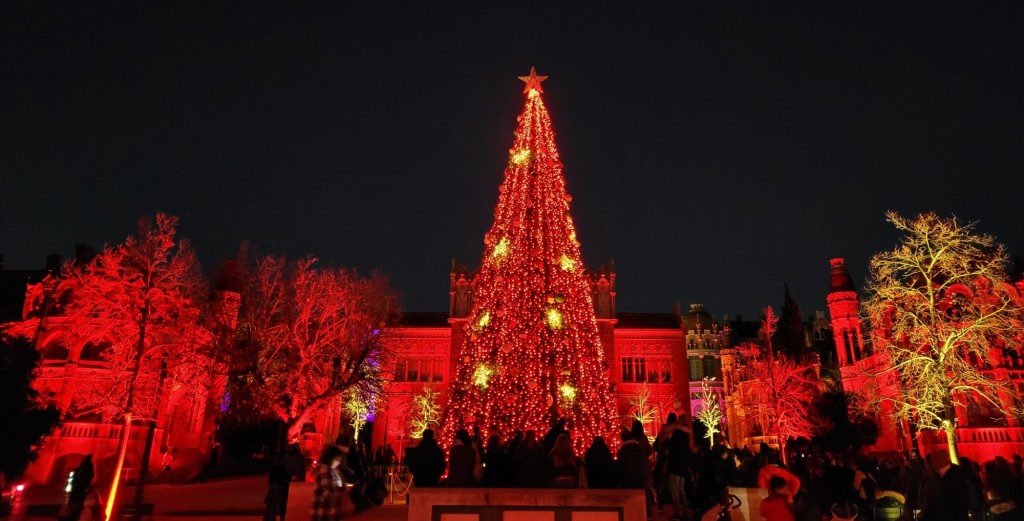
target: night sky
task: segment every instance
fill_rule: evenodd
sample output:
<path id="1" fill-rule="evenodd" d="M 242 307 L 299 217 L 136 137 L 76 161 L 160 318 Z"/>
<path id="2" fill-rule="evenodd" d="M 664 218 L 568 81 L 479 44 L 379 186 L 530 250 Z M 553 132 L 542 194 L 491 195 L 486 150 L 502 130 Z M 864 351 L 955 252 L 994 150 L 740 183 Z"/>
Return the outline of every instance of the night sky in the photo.
<path id="1" fill-rule="evenodd" d="M 846 257 L 855 281 L 864 281 L 870 254 L 894 246 L 897 235 L 883 219 L 886 208 L 908 214 L 928 210 L 979 222 L 979 230 L 994 234 L 1016 254 L 1024 254 L 1024 29 L 1024 4 L 1017 2 L 910 3 L 814 1 L 800 4 L 761 1 L 752 7 L 732 2 L 615 3 L 503 2 L 500 9 L 481 2 L 201 2 L 6 2 L 0 8 L 0 246 L 8 269 L 41 269 L 49 252 L 72 256 L 74 243 L 118 243 L 132 231 L 136 218 L 162 211 L 181 216 L 180 234 L 192 240 L 205 268 L 211 271 L 247 240 L 263 253 L 318 256 L 323 262 L 389 273 L 407 311 L 446 311 L 451 257 L 473 267 L 479 263 L 524 94 L 517 78 L 537 66 L 554 123 L 585 261 L 591 267 L 616 259 L 619 311 L 670 311 L 674 303 L 703 302 L 711 313 L 756 316 L 765 304 L 781 305 L 785 282 L 806 313 L 824 309 L 830 257 Z"/>

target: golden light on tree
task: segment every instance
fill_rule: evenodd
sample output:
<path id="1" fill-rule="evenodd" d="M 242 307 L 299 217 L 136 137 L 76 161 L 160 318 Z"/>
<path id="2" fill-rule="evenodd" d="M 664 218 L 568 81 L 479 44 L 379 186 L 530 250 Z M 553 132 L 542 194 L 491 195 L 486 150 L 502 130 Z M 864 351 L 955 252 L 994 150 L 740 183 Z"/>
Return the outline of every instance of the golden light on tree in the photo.
<path id="1" fill-rule="evenodd" d="M 477 321 L 477 328 L 483 328 L 488 326 L 490 322 L 490 313 L 484 310 L 480 315 Z"/>
<path id="2" fill-rule="evenodd" d="M 650 387 L 645 383 L 638 394 L 630 400 L 629 419 L 639 421 L 644 427 L 646 432 L 648 425 L 656 424 L 659 413 L 657 404 L 652 400 Z M 647 435 L 653 441 L 653 436 Z"/>
<path id="3" fill-rule="evenodd" d="M 473 379 L 474 384 L 479 387 L 484 389 L 489 386 L 490 378 L 494 371 L 489 367 L 485 365 L 479 365 L 474 372 Z"/>
<path id="4" fill-rule="evenodd" d="M 563 254 L 559 261 L 560 268 L 564 271 L 571 272 L 575 270 L 576 266 L 576 262 L 572 258 L 567 255 Z"/>
<path id="5" fill-rule="evenodd" d="M 409 423 L 410 429 L 410 437 L 416 439 L 422 438 L 423 433 L 426 429 L 438 426 L 442 411 L 441 407 L 437 402 L 435 391 L 430 386 L 425 386 L 422 394 L 415 396 L 411 407 Z"/>
<path id="6" fill-rule="evenodd" d="M 561 385 L 559 389 L 562 400 L 570 404 L 575 398 L 577 393 L 577 389 L 571 385 L 567 383 Z"/>
<path id="7" fill-rule="evenodd" d="M 344 403 L 343 408 L 354 431 L 353 440 L 359 442 L 359 434 L 368 421 L 369 416 L 371 412 L 370 403 L 373 397 L 362 396 L 357 389 L 351 389 L 343 399 Z"/>
<path id="8" fill-rule="evenodd" d="M 722 409 L 718 393 L 708 385 L 709 381 L 713 381 L 715 379 L 706 377 L 702 380 L 700 398 L 702 402 L 695 418 L 704 425 L 706 431 L 704 437 L 709 439 L 709 446 L 714 447 L 714 435 L 720 432 L 720 428 L 724 419 L 724 412 Z"/>
<path id="9" fill-rule="evenodd" d="M 871 258 L 864 310 L 871 323 L 871 343 L 876 355 L 885 360 L 864 370 L 869 386 L 882 392 L 862 393 L 861 402 L 872 412 L 888 408 L 897 420 L 915 422 L 919 429 L 937 429 L 945 432 L 951 459 L 957 461 L 956 440 L 957 410 L 964 411 L 973 403 L 981 403 L 1005 415 L 1016 416 L 1021 412 L 1014 398 L 1015 392 L 1008 378 L 993 369 L 999 367 L 1003 349 L 1019 349 L 1022 301 L 1015 288 L 1006 283 L 1005 264 L 1007 259 L 1005 248 L 991 236 L 974 232 L 974 224 L 962 224 L 954 218 L 942 218 L 931 212 L 909 219 L 888 211 L 887 218 L 903 236 L 893 250 L 878 253 Z M 884 392 L 888 388 L 898 392 Z"/>
<path id="10" fill-rule="evenodd" d="M 532 154 L 529 149 L 520 149 L 522 150 L 515 151 L 512 155 L 512 163 L 517 166 L 522 166 L 528 163 L 531 158 Z"/>

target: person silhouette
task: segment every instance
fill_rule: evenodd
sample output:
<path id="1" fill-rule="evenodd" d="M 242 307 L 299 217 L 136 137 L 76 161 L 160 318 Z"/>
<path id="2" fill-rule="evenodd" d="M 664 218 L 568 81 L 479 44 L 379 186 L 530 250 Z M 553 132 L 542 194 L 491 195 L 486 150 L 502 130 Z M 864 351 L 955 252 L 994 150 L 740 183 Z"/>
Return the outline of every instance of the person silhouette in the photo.
<path id="1" fill-rule="evenodd" d="M 92 454 L 88 454 L 73 472 L 68 499 L 69 504 L 79 504 L 83 502 L 87 491 L 94 478 L 95 472 L 94 466 L 92 460 Z"/>

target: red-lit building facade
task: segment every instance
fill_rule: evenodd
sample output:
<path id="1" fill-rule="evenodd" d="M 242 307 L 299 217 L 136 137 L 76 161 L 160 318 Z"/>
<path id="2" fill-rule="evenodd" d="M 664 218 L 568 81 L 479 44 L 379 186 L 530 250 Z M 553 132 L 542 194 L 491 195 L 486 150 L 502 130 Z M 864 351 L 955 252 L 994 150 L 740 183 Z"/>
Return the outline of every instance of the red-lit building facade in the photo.
<path id="1" fill-rule="evenodd" d="M 843 258 L 831 259 L 830 291 L 827 298 L 836 349 L 837 361 L 842 377 L 843 388 L 848 392 L 865 388 L 870 374 L 879 372 L 889 360 L 881 353 L 873 353 L 869 341 L 868 325 L 861 321 L 859 297 Z M 958 453 L 975 461 L 987 461 L 998 455 L 1009 458 L 1012 454 L 1024 454 L 1024 429 L 1017 418 L 973 402 L 970 406 L 957 405 L 955 409 L 957 424 L 956 434 Z M 923 454 L 946 448 L 945 434 L 935 430 L 922 430 L 915 432 L 908 423 L 895 421 L 884 409 L 875 419 L 879 424 L 880 436 L 872 451 L 904 451 L 916 446 Z M 994 365 L 984 370 L 992 379 L 1012 382 L 1019 396 L 1024 395 L 1024 360 L 1020 355 L 1020 346 L 1009 346 L 993 357 Z M 1024 292 L 1024 282 L 1018 282 L 1012 287 L 1004 288 L 1018 297 Z M 880 393 L 899 393 L 898 382 L 879 389 Z M 1004 405 L 1007 410 L 1013 410 L 1012 397 L 1002 397 L 1009 402 Z"/>
<path id="2" fill-rule="evenodd" d="M 667 313 L 618 313 L 616 307 L 616 273 L 609 267 L 587 272 L 601 340 L 608 357 L 609 376 L 622 426 L 627 426 L 639 411 L 638 396 L 647 395 L 648 434 L 654 434 L 669 412 L 696 414 L 701 406 L 701 383 L 707 377 L 727 415 L 722 436 L 736 446 L 772 441 L 749 426 L 733 395 L 742 384 L 738 379 L 735 345 L 757 341 L 757 323 L 715 318 L 699 304 Z M 375 406 L 372 431 L 372 445 L 391 444 L 397 452 L 409 443 L 413 399 L 428 387 L 434 391 L 439 406 L 444 407 L 474 297 L 474 271 L 454 264 L 450 276 L 450 304 L 448 312 L 406 314 L 386 335 L 395 359 L 385 393 Z M 36 386 L 64 410 L 71 410 L 77 381 L 104 369 L 102 342 L 68 345 L 61 310 L 74 291 L 52 276 L 38 283 L 29 282 L 20 319 L 3 327 L 36 340 L 42 359 Z M 871 369 L 885 360 L 871 351 L 866 326 L 861 320 L 859 297 L 843 259 L 832 259 L 828 298 L 829 320 L 820 315 L 808 331 L 808 342 L 822 345 L 823 364 L 838 366 L 847 391 L 862 388 Z M 171 479 L 192 477 L 210 456 L 223 393 L 215 389 L 205 394 L 179 394 L 168 388 L 162 396 L 150 469 L 159 474 L 168 458 L 164 453 L 174 448 Z M 28 468 L 25 478 L 34 482 L 59 482 L 87 454 L 93 454 L 99 475 L 108 477 L 122 427 L 119 423 L 88 415 L 66 415 L 62 426 L 46 439 L 40 458 Z M 1024 430 L 1017 418 L 995 415 L 988 409 L 957 407 L 959 452 L 980 461 L 1024 452 Z M 944 434 L 936 431 L 912 432 L 911 426 L 883 414 L 878 416 L 880 435 L 873 451 L 904 451 L 916 446 L 924 452 L 945 448 Z M 305 442 L 309 453 L 350 427 L 339 404 L 312 420 Z M 1024 360 L 1011 348 L 988 371 L 996 378 L 1009 380 L 1024 396 Z M 137 425 L 130 436 L 128 467 L 137 470 L 146 428 Z M 214 297 L 227 318 L 238 308 L 238 295 L 225 292 Z M 1014 291 L 1024 294 L 1024 283 L 1017 283 Z"/>
<path id="3" fill-rule="evenodd" d="M 39 282 L 27 284 L 21 320 L 0 325 L 6 333 L 33 340 L 40 352 L 40 365 L 34 385 L 44 399 L 56 405 L 62 414 L 62 424 L 45 439 L 38 457 L 27 469 L 24 478 L 32 483 L 61 483 L 88 453 L 93 455 L 97 478 L 103 483 L 111 478 L 124 425 L 118 418 L 104 417 L 98 412 L 84 411 L 76 407 L 76 391 L 102 380 L 110 370 L 104 354 L 112 342 L 100 339 L 75 343 L 68 334 L 69 324 L 62 311 L 75 295 L 71 282 L 53 275 L 54 269 Z M 222 380 L 209 388 L 201 387 L 183 388 L 168 383 L 160 392 L 153 447 L 149 467 L 152 475 L 160 475 L 169 480 L 181 481 L 195 476 L 209 457 L 225 384 Z M 137 423 L 130 430 L 124 475 L 130 479 L 137 475 L 148 427 Z M 239 295 L 233 292 L 215 292 L 214 313 L 225 320 L 224 327 L 232 327 L 238 311 Z"/>
<path id="4" fill-rule="evenodd" d="M 646 390 L 649 419 L 644 426 L 653 437 L 669 412 L 692 412 L 697 408 L 701 381 L 704 376 L 715 378 L 714 387 L 721 387 L 722 377 L 719 349 L 730 344 L 729 327 L 720 328 L 710 314 L 697 303 L 684 315 L 678 308 L 668 313 L 617 313 L 616 306 L 615 271 L 606 267 L 588 273 L 601 341 L 609 357 L 609 372 L 622 425 L 627 427 L 637 412 L 637 397 Z M 102 341 L 70 346 L 61 309 L 73 295 L 73 288 L 52 274 L 41 282 L 28 284 L 20 320 L 3 325 L 8 332 L 36 339 L 42 362 L 34 385 L 65 412 L 62 426 L 46 438 L 39 457 L 26 472 L 25 479 L 38 483 L 60 483 L 86 454 L 93 454 L 99 478 L 109 479 L 123 426 L 114 419 L 74 413 L 75 388 L 96 372 L 106 371 Z M 440 406 L 445 404 L 456 357 L 464 337 L 467 315 L 472 308 L 474 272 L 457 265 L 450 274 L 450 307 L 447 313 L 408 313 L 388 332 L 389 349 L 395 354 L 385 395 L 376 404 L 372 430 L 374 447 L 387 442 L 397 450 L 409 442 L 410 404 L 428 386 L 435 391 Z M 166 389 L 160 401 L 153 452 L 149 465 L 153 475 L 163 474 L 164 463 L 172 462 L 169 480 L 193 478 L 210 456 L 224 389 L 192 396 Z M 321 444 L 350 428 L 339 401 L 336 406 L 312 419 L 303 441 L 307 451 L 314 454 Z M 130 476 L 137 471 L 147 428 L 140 425 L 132 427 L 126 465 Z M 237 313 L 238 295 L 229 291 L 215 296 L 218 307 Z"/>
<path id="5" fill-rule="evenodd" d="M 683 413 L 698 405 L 690 400 L 700 389 L 700 379 L 690 381 L 695 367 L 701 376 L 706 373 L 722 381 L 718 350 L 722 342 L 728 342 L 727 329 L 720 331 L 712 318 L 697 305 L 685 316 L 677 309 L 670 313 L 617 313 L 616 308 L 615 272 L 607 267 L 589 272 L 593 302 L 601 341 L 609 358 L 610 378 L 622 424 L 627 428 L 638 408 L 637 397 L 644 393 L 647 397 L 645 407 L 654 414 L 645 426 L 649 435 L 654 435 L 669 412 Z M 439 406 L 445 405 L 457 355 L 463 342 L 469 313 L 472 309 L 474 294 L 474 272 L 462 266 L 454 266 L 450 276 L 450 307 L 448 313 L 409 313 L 388 333 L 397 359 L 394 374 L 374 418 L 373 445 L 388 443 L 397 450 L 408 443 L 413 399 L 428 387 L 434 391 Z"/>

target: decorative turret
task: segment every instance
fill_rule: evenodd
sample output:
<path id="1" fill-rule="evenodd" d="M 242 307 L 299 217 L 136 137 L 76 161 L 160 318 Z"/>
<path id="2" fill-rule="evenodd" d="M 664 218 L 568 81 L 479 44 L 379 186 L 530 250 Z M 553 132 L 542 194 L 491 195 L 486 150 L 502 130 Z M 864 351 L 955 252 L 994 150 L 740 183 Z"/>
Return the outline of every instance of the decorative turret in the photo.
<path id="1" fill-rule="evenodd" d="M 601 319 L 615 319 L 616 313 L 615 299 L 616 293 L 615 285 L 616 275 L 614 268 L 614 259 L 612 259 L 608 267 L 602 266 L 595 271 L 588 271 L 586 272 L 589 277 L 593 304 L 596 318 Z"/>
<path id="2" fill-rule="evenodd" d="M 708 312 L 704 310 L 703 304 L 699 303 L 690 304 L 690 311 L 681 317 L 683 328 L 688 334 L 692 332 L 699 335 L 703 332 L 709 332 L 717 327 L 714 317 Z"/>
<path id="3" fill-rule="evenodd" d="M 859 312 L 859 299 L 853 284 L 852 278 L 846 268 L 844 258 L 835 258 L 830 261 L 831 266 L 830 289 L 827 299 L 837 354 L 839 366 L 845 366 L 860 360 L 864 355 L 863 336 Z"/>
<path id="4" fill-rule="evenodd" d="M 467 318 L 474 304 L 475 284 L 474 285 L 476 273 L 471 271 L 464 266 L 457 264 L 454 258 L 452 260 L 452 269 L 450 273 L 450 306 L 449 315 L 450 319 L 463 319 Z"/>

